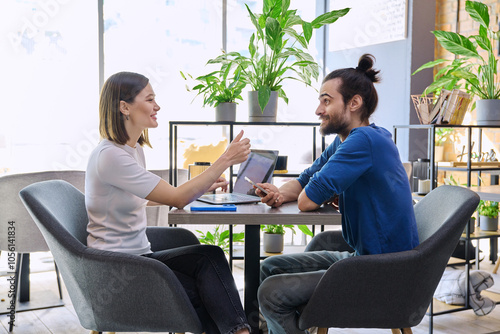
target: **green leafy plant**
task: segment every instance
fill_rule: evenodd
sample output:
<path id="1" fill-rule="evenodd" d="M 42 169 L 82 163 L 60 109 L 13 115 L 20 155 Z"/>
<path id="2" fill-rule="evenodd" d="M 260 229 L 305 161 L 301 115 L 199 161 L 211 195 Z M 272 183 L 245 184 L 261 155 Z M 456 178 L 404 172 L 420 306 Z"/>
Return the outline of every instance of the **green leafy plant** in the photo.
<path id="1" fill-rule="evenodd" d="M 244 81 L 252 86 L 253 90 L 258 91 L 259 106 L 263 111 L 269 101 L 272 91 L 277 91 L 280 97 L 288 104 L 288 99 L 282 87 L 282 83 L 286 79 L 297 80 L 311 86 L 312 78 L 317 79 L 319 75 L 319 67 L 310 54 L 306 52 L 309 43 L 312 36 L 313 30 L 332 23 L 349 12 L 349 8 L 329 12 L 319 16 L 311 22 L 307 22 L 301 19 L 296 10 L 289 9 L 290 0 L 263 0 L 263 14 L 256 14 L 245 4 L 251 20 L 256 30 L 251 36 L 248 49 L 250 56 L 244 56 L 237 52 L 232 52 L 214 59 L 212 63 L 230 61 L 239 67 Z"/>
<path id="2" fill-rule="evenodd" d="M 215 107 L 221 103 L 234 103 L 238 100 L 242 100 L 241 93 L 247 84 L 242 80 L 240 67 L 236 68 L 232 71 L 234 63 L 222 60 L 217 62 L 221 65 L 220 70 L 219 70 L 194 78 L 189 74 L 186 75 L 199 83 L 192 88 L 186 87 L 187 91 L 193 91 L 198 92 L 196 96 L 201 95 L 204 97 L 203 106 L 209 105 Z M 186 80 L 188 80 L 185 74 L 181 70 L 180 72 L 181 76 Z M 214 64 L 213 60 L 209 60 L 207 64 Z M 225 57 L 225 52 L 224 54 L 220 57 Z"/>
<path id="3" fill-rule="evenodd" d="M 213 233 L 209 231 L 205 233 L 199 230 L 196 230 L 200 235 L 199 239 L 200 243 L 204 244 L 215 245 L 221 247 L 226 254 L 229 254 L 229 249 L 230 241 L 229 237 L 230 235 L 229 230 L 223 230 L 223 227 L 221 225 L 217 225 L 214 229 Z M 244 242 L 244 231 L 239 233 L 233 233 L 233 242 Z"/>
<path id="4" fill-rule="evenodd" d="M 494 52 L 494 40 L 499 40 L 500 36 L 500 32 L 489 28 L 490 21 L 488 7 L 484 3 L 473 1 L 466 1 L 465 9 L 472 19 L 480 24 L 478 34 L 467 37 L 457 33 L 444 31 L 432 31 L 438 42 L 444 49 L 459 57 L 439 70 L 434 77 L 434 81 L 426 89 L 422 95 L 425 96 L 430 93 L 437 93 L 444 89 L 450 90 L 454 88 L 464 88 L 468 93 L 481 99 L 500 99 L 500 87 L 498 84 L 498 75 L 497 71 L 498 59 L 496 59 Z M 427 63 L 423 65 L 412 74 L 414 74 L 426 68 L 430 68 L 450 62 L 450 60 L 444 59 L 439 59 Z"/>
<path id="5" fill-rule="evenodd" d="M 499 204 L 498 202 L 490 201 L 486 201 L 480 200 L 480 202 L 477 208 L 479 215 L 488 217 L 492 218 L 496 218 L 498 217 L 499 209 Z"/>
<path id="6" fill-rule="evenodd" d="M 261 225 L 261 230 L 265 232 L 265 233 L 274 234 L 285 234 L 285 228 L 291 229 L 290 230 L 294 233 L 292 234 L 296 234 L 294 227 L 296 226 L 292 225 Z M 311 230 L 305 225 L 297 225 L 300 231 L 307 235 L 312 236 L 313 236 L 313 234 Z"/>

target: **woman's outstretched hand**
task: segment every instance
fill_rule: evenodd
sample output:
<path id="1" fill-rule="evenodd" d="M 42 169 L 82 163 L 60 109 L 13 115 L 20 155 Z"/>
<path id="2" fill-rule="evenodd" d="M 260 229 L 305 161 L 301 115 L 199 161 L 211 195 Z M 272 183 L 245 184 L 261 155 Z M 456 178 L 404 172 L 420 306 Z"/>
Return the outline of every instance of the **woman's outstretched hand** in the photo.
<path id="1" fill-rule="evenodd" d="M 250 153 L 250 141 L 247 137 L 242 139 L 244 131 L 242 129 L 240 132 L 234 139 L 230 144 L 224 153 L 224 154 L 230 165 L 230 166 L 241 163 L 247 160 L 248 156 Z"/>

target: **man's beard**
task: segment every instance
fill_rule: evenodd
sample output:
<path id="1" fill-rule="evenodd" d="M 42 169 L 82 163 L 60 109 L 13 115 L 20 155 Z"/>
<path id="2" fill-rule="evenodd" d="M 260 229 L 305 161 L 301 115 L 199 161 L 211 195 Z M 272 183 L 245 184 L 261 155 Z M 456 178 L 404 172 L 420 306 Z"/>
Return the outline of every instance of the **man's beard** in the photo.
<path id="1" fill-rule="evenodd" d="M 332 116 L 328 115 L 324 118 L 327 122 L 322 125 L 321 125 L 319 130 L 321 135 L 324 136 L 331 134 L 337 134 L 345 132 L 348 129 L 349 125 L 345 120 L 345 118 L 339 116 L 334 120 L 333 121 L 331 117 Z M 347 112 L 347 108 L 344 108 L 342 115 L 343 116 Z"/>

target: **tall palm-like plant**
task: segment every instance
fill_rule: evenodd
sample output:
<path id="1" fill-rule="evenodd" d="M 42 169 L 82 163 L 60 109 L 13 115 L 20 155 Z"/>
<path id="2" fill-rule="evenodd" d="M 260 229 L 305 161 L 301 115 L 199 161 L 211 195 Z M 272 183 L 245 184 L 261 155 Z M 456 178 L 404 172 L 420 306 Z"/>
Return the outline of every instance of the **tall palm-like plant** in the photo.
<path id="1" fill-rule="evenodd" d="M 263 14 L 255 14 L 245 5 L 256 30 L 251 36 L 248 49 L 250 56 L 244 56 L 237 52 L 232 52 L 222 55 L 211 61 L 212 63 L 225 62 L 237 63 L 241 70 L 241 76 L 258 94 L 259 105 L 263 111 L 269 100 L 272 91 L 277 91 L 280 97 L 288 104 L 288 99 L 282 86 L 284 80 L 291 79 L 300 81 L 310 86 L 312 82 L 312 78 L 317 79 L 319 75 L 319 67 L 311 55 L 306 51 L 314 30 L 332 23 L 349 12 L 349 8 L 333 11 L 320 15 L 311 22 L 303 21 L 296 11 L 289 9 L 291 0 L 263 0 Z"/>
<path id="2" fill-rule="evenodd" d="M 473 1 L 466 1 L 465 9 L 472 19 L 480 24 L 478 34 L 467 37 L 457 33 L 444 31 L 432 31 L 441 46 L 448 51 L 459 57 L 439 70 L 434 77 L 434 82 L 427 87 L 423 95 L 438 92 L 442 89 L 450 90 L 459 87 L 463 84 L 466 91 L 472 95 L 474 95 L 481 99 L 500 99 L 500 88 L 498 74 L 498 60 L 495 56 L 493 46 L 493 40 L 499 40 L 500 32 L 489 28 L 490 20 L 488 8 L 484 3 Z M 443 58 L 425 64 L 415 71 L 414 74 L 426 68 L 431 68 L 451 61 Z"/>

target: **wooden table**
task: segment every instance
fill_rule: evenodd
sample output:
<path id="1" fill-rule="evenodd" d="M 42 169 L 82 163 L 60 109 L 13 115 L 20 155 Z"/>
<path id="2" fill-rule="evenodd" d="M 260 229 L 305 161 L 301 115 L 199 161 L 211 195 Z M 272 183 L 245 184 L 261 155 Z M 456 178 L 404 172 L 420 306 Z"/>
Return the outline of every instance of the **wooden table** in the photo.
<path id="1" fill-rule="evenodd" d="M 169 212 L 169 224 L 180 225 L 184 224 L 207 225 L 233 224 L 238 225 L 245 225 L 244 276 L 245 283 L 244 294 L 244 308 L 253 333 L 258 333 L 259 321 L 259 312 L 257 296 L 260 272 L 260 225 L 275 224 L 304 225 L 341 225 L 341 215 L 331 207 L 327 206 L 311 212 L 301 212 L 297 206 L 297 201 L 285 204 L 278 208 L 272 208 L 262 203 L 238 205 L 236 212 L 191 212 L 188 206 L 183 209 L 174 209 Z M 191 205 L 196 206 L 205 204 L 195 201 Z"/>

